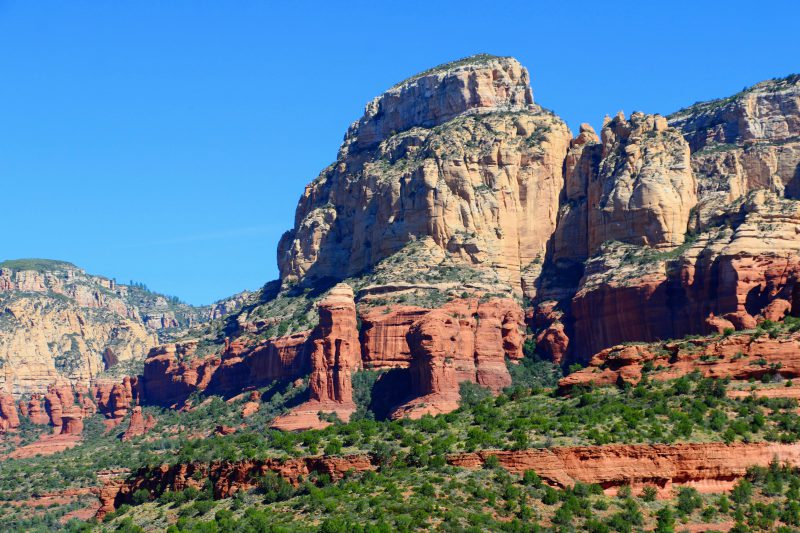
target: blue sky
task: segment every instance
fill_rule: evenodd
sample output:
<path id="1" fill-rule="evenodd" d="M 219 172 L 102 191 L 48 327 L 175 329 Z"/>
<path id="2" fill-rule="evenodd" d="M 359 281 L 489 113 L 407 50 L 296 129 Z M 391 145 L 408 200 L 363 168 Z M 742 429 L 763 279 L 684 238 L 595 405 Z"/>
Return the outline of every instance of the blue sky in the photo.
<path id="1" fill-rule="evenodd" d="M 562 116 L 574 130 L 583 121 L 599 126 L 604 115 L 637 110 L 668 113 L 696 101 L 729 95 L 755 82 L 800 71 L 799 5 L 796 1 L 753 2 L 561 2 L 414 1 L 390 2 L 99 1 L 0 1 L 0 196 L 0 258 L 41 257 L 69 260 L 90 271 L 126 282 L 132 279 L 195 304 L 207 303 L 277 277 L 275 250 L 280 235 L 292 225 L 295 206 L 304 186 L 333 160 L 347 126 L 359 117 L 366 102 L 398 81 L 437 64 L 481 52 L 516 56 L 531 72 L 535 100 Z"/>

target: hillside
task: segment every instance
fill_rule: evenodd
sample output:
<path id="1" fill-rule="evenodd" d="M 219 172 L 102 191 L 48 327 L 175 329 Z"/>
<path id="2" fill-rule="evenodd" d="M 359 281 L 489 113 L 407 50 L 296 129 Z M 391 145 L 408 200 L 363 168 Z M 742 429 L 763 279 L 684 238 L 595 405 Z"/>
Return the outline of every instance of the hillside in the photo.
<path id="1" fill-rule="evenodd" d="M 243 294 L 211 306 L 192 307 L 173 298 L 152 292 L 140 285 L 125 285 L 104 277 L 94 276 L 67 262 L 39 259 L 6 260 L 0 263 L 0 389 L 18 396 L 44 392 L 50 383 L 67 380 L 74 385 L 86 387 L 97 377 L 110 371 L 136 374 L 150 349 L 189 327 L 205 322 L 233 310 L 247 295 Z"/>

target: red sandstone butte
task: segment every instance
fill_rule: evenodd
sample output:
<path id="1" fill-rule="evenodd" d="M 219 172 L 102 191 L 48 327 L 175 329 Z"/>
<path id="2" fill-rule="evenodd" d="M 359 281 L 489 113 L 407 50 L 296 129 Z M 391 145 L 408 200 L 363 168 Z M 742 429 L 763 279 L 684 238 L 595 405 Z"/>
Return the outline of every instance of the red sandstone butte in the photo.
<path id="1" fill-rule="evenodd" d="M 317 413 L 334 413 L 340 420 L 347 421 L 356 409 L 352 394 L 352 373 L 361 367 L 361 352 L 353 291 L 347 284 L 339 283 L 319 304 L 319 324 L 312 334 L 313 350 L 311 357 L 311 374 L 309 382 L 309 400 L 273 422 L 271 427 L 284 430 L 319 429 L 329 426 L 330 422 L 321 420 Z"/>

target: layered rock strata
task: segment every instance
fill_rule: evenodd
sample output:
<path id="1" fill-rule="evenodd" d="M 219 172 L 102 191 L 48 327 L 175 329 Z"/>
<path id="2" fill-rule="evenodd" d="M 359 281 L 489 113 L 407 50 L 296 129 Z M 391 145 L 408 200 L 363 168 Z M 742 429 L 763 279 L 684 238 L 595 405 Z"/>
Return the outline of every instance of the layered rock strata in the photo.
<path id="1" fill-rule="evenodd" d="M 496 272 L 503 281 L 519 292 L 525 276 L 531 286 L 536 276 L 535 261 L 541 262 L 555 226 L 560 193 L 563 187 L 562 165 L 571 135 L 564 122 L 534 104 L 527 71 L 515 59 L 478 56 L 440 67 L 399 84 L 368 104 L 363 117 L 349 129 L 336 161 L 306 188 L 297 208 L 295 226 L 279 243 L 278 258 L 282 281 L 310 283 L 326 278 L 340 279 L 358 274 L 420 238 L 430 238 L 436 246 L 469 265 Z"/>
<path id="2" fill-rule="evenodd" d="M 319 304 L 319 325 L 311 335 L 311 374 L 309 380 L 309 400 L 273 422 L 272 427 L 279 429 L 295 430 L 300 429 L 323 428 L 331 423 L 320 419 L 319 412 L 332 414 L 346 422 L 356 409 L 352 392 L 352 373 L 361 368 L 361 352 L 353 291 L 347 284 L 337 284 Z"/>
<path id="3" fill-rule="evenodd" d="M 748 467 L 757 466 L 766 467 L 774 460 L 796 466 L 800 464 L 800 445 L 763 443 L 726 445 L 722 443 L 688 443 L 665 445 L 614 445 L 571 447 L 559 447 L 537 450 L 509 451 L 485 451 L 452 455 L 447 461 L 454 466 L 477 468 L 485 464 L 488 457 L 495 456 L 500 466 L 514 473 L 521 474 L 529 470 L 536 472 L 547 484 L 562 488 L 571 487 L 577 482 L 600 484 L 607 492 L 615 493 L 620 486 L 631 486 L 637 493 L 646 485 L 655 486 L 662 497 L 671 497 L 674 486 L 691 486 L 704 493 L 717 493 L 730 490 L 736 481 L 746 475 Z"/>
<path id="4" fill-rule="evenodd" d="M 697 338 L 688 340 L 649 344 L 620 345 L 603 350 L 593 357 L 586 368 L 568 375 L 559 382 L 559 388 L 563 391 L 568 391 L 576 386 L 615 385 L 626 383 L 637 384 L 645 374 L 650 379 L 668 381 L 697 371 L 707 377 L 741 380 L 759 379 L 765 375 L 780 375 L 787 378 L 800 378 L 800 333 L 777 335 L 736 334 L 725 337 Z"/>

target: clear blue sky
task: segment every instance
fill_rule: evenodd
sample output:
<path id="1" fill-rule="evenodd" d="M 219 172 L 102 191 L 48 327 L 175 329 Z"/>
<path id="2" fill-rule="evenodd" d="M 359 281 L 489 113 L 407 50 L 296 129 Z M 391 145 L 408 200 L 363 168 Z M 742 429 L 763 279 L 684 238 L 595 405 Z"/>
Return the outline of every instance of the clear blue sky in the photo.
<path id="1" fill-rule="evenodd" d="M 396 2 L 134 1 L 0 1 L 0 193 L 0 258 L 41 257 L 69 260 L 90 271 L 126 281 L 132 279 L 195 304 L 207 303 L 277 277 L 275 250 L 280 235 L 292 225 L 294 209 L 305 184 L 333 160 L 347 126 L 362 114 L 364 103 L 401 79 L 437 64 L 480 52 L 516 56 L 531 72 L 535 101 L 559 113 L 575 131 L 580 121 L 600 125 L 603 115 L 637 110 L 667 113 L 699 100 L 729 95 L 756 81 L 800 71 L 799 5 L 796 1 L 752 2 L 562 2 L 412 1 Z"/>

